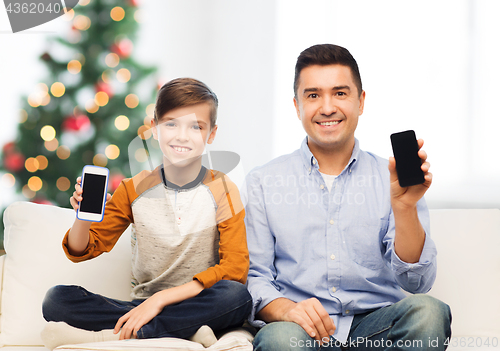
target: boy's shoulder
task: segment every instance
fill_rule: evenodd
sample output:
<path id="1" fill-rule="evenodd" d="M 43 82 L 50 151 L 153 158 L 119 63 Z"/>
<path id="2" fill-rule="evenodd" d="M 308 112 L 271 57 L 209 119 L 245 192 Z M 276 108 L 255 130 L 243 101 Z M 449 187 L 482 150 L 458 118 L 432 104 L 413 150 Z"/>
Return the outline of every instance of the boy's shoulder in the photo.
<path id="1" fill-rule="evenodd" d="M 124 180 L 126 187 L 133 187 L 133 188 L 138 197 L 147 190 L 156 186 L 162 182 L 160 171 L 160 166 L 152 171 L 148 170 L 144 170 L 137 174 L 131 178 Z"/>

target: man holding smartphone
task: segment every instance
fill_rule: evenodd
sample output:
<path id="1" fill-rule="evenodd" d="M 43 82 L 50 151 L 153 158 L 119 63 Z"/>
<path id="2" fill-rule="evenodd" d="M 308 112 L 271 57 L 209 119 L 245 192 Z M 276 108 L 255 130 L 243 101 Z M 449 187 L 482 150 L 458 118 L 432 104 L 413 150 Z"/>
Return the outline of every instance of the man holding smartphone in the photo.
<path id="1" fill-rule="evenodd" d="M 429 214 L 423 196 L 431 184 L 432 179 L 422 139 L 418 143 L 425 183 L 407 187 L 400 187 L 393 157 L 388 161 L 362 150 L 354 136 L 359 117 L 363 112 L 365 97 L 356 61 L 346 49 L 335 45 L 314 45 L 301 53 L 296 63 L 294 87 L 294 102 L 298 117 L 307 135 L 298 151 L 280 157 L 248 174 L 245 194 L 247 235 L 250 255 L 250 268 L 247 285 L 255 303 L 250 321 L 261 328 L 254 341 L 255 350 L 366 350 L 391 348 L 410 350 L 443 350 L 450 335 L 451 314 L 448 305 L 425 294 L 432 287 L 436 273 L 436 248 L 429 234 Z M 416 295 L 406 297 L 401 288 Z"/>

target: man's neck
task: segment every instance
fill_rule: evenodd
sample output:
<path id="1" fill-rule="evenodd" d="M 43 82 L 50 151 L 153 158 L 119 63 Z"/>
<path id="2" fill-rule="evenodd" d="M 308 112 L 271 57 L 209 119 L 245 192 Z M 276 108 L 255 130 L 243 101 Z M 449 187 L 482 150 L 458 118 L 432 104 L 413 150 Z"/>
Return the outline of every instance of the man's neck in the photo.
<path id="1" fill-rule="evenodd" d="M 355 144 L 354 137 L 352 141 L 340 147 L 324 148 L 317 146 L 319 145 L 308 144 L 311 151 L 318 162 L 320 172 L 325 174 L 332 175 L 339 175 L 345 168 L 348 164 L 352 154 Z"/>
<path id="2" fill-rule="evenodd" d="M 164 160 L 163 164 L 165 177 L 169 182 L 181 187 L 195 180 L 199 174 L 201 169 L 201 156 L 199 159 L 194 161 L 188 165 L 184 167 L 179 167 L 171 164 L 168 160 Z"/>

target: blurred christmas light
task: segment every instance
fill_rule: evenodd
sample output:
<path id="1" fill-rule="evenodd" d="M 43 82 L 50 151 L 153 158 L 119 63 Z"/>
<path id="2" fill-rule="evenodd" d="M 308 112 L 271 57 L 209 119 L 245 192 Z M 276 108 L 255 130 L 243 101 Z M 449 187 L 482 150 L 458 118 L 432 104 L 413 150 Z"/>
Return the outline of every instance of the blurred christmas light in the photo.
<path id="1" fill-rule="evenodd" d="M 12 188 L 15 184 L 16 180 L 14 176 L 10 173 L 5 173 L 2 177 L 2 184 L 7 188 Z"/>
<path id="2" fill-rule="evenodd" d="M 122 58 L 128 58 L 131 54 L 133 50 L 133 44 L 131 40 L 125 37 L 124 37 L 117 39 L 113 45 L 111 46 L 110 50 Z"/>
<path id="3" fill-rule="evenodd" d="M 39 161 L 32 157 L 29 157 L 25 162 L 25 167 L 28 172 L 32 173 L 36 172 L 39 168 Z"/>
<path id="4" fill-rule="evenodd" d="M 19 123 L 23 124 L 22 123 L 26 122 L 26 121 L 28 118 L 28 112 L 27 114 L 26 110 L 22 109 L 20 110 L 20 114 Z"/>
<path id="5" fill-rule="evenodd" d="M 148 130 L 152 127 L 145 125 L 143 125 L 139 127 L 137 132 L 140 138 L 144 140 L 151 138 L 152 132 Z"/>
<path id="6" fill-rule="evenodd" d="M 125 101 L 126 106 L 130 108 L 135 108 L 137 107 L 139 103 L 139 99 L 137 95 L 133 94 L 130 94 L 126 96 Z"/>
<path id="7" fill-rule="evenodd" d="M 148 116 L 146 116 L 143 121 L 143 124 L 147 126 L 151 126 L 152 117 Z"/>
<path id="8" fill-rule="evenodd" d="M 85 108 L 87 112 L 91 113 L 95 113 L 99 110 L 99 106 L 95 103 L 95 100 L 88 100 L 85 105 Z"/>
<path id="9" fill-rule="evenodd" d="M 43 140 L 45 141 L 49 141 L 55 138 L 56 134 L 56 133 L 55 129 L 51 126 L 49 125 L 47 125 L 41 128 L 40 134 Z"/>
<path id="10" fill-rule="evenodd" d="M 125 83 L 129 81 L 131 77 L 131 74 L 129 70 L 125 68 L 121 68 L 123 69 L 118 70 L 117 75 L 116 73 L 117 80 L 123 83 Z"/>
<path id="11" fill-rule="evenodd" d="M 45 93 L 42 98 L 41 103 L 40 105 L 43 106 L 47 106 L 50 102 L 51 99 L 49 94 Z"/>
<path id="12" fill-rule="evenodd" d="M 90 0 L 80 0 L 78 4 L 78 5 L 83 6 L 85 6 L 89 4 L 90 2 Z"/>
<path id="13" fill-rule="evenodd" d="M 68 22 L 72 20 L 74 17 L 75 13 L 73 9 L 69 9 L 68 11 L 65 7 L 65 13 L 62 17 L 63 20 Z"/>
<path id="14" fill-rule="evenodd" d="M 56 82 L 54 83 L 53 83 L 50 90 L 53 96 L 57 97 L 61 97 L 65 92 L 65 85 L 60 82 Z"/>
<path id="15" fill-rule="evenodd" d="M 42 101 L 37 93 L 33 93 L 28 96 L 28 103 L 31 107 L 36 108 L 40 105 Z"/>
<path id="16" fill-rule="evenodd" d="M 115 21 L 122 21 L 125 16 L 125 12 L 123 8 L 118 6 L 112 9 L 110 13 L 111 18 Z"/>
<path id="17" fill-rule="evenodd" d="M 27 183 L 26 185 L 24 185 L 22 189 L 22 193 L 27 199 L 31 199 L 35 197 L 36 196 L 36 192 L 30 189 Z"/>
<path id="18" fill-rule="evenodd" d="M 44 144 L 45 148 L 49 151 L 54 151 L 58 148 L 59 144 L 58 140 L 55 138 L 49 141 L 45 141 Z"/>
<path id="19" fill-rule="evenodd" d="M 116 117 L 115 122 L 115 126 L 118 130 L 123 131 L 129 128 L 130 123 L 129 118 L 123 115 L 119 115 L 121 116 Z"/>
<path id="20" fill-rule="evenodd" d="M 31 191 L 35 192 L 39 191 L 42 187 L 43 185 L 43 181 L 37 176 L 32 176 L 28 181 L 28 186 Z"/>
<path id="21" fill-rule="evenodd" d="M 109 68 L 102 73 L 101 78 L 102 79 L 104 83 L 111 84 L 112 82 L 113 76 L 114 78 L 115 72 Z"/>
<path id="22" fill-rule="evenodd" d="M 108 160 L 106 156 L 102 154 L 96 154 L 93 159 L 93 164 L 97 166 L 104 167 L 107 165 Z"/>
<path id="23" fill-rule="evenodd" d="M 75 59 L 80 62 L 82 66 L 85 64 L 85 56 L 83 54 L 79 53 L 75 55 Z"/>
<path id="24" fill-rule="evenodd" d="M 62 160 L 65 160 L 70 157 L 71 153 L 70 149 L 66 146 L 64 145 L 62 145 L 58 147 L 56 153 L 58 157 Z"/>
<path id="25" fill-rule="evenodd" d="M 137 149 L 134 155 L 135 159 L 139 162 L 146 162 L 148 159 L 149 155 L 147 151 L 143 148 L 138 148 L 140 149 Z"/>
<path id="26" fill-rule="evenodd" d="M 119 56 L 115 53 L 108 53 L 110 54 L 106 55 L 105 60 L 106 65 L 112 68 L 116 67 L 119 64 L 120 60 Z"/>
<path id="27" fill-rule="evenodd" d="M 91 24 L 91 20 L 86 16 L 82 15 L 79 15 L 74 18 L 73 25 L 76 29 L 83 31 L 85 31 L 89 28 Z"/>
<path id="28" fill-rule="evenodd" d="M 143 23 L 144 17 L 143 11 L 139 9 L 134 12 L 134 18 L 137 23 Z"/>
<path id="29" fill-rule="evenodd" d="M 38 90 L 43 92 L 47 94 L 49 90 L 47 85 L 43 83 L 39 83 L 37 86 Z"/>
<path id="30" fill-rule="evenodd" d="M 101 107 L 106 105 L 109 101 L 109 96 L 105 92 L 101 91 L 97 93 L 96 94 L 94 100 L 96 104 L 96 105 L 101 106 Z"/>
<path id="31" fill-rule="evenodd" d="M 82 67 L 81 63 L 77 60 L 72 60 L 68 63 L 67 67 L 68 71 L 72 74 L 76 74 L 80 73 Z"/>
<path id="32" fill-rule="evenodd" d="M 110 159 L 113 160 L 117 158 L 120 154 L 120 150 L 118 146 L 112 144 L 108 146 L 107 146 L 105 150 L 105 154 L 109 160 Z"/>
<path id="33" fill-rule="evenodd" d="M 154 115 L 155 105 L 156 104 L 153 103 L 149 104 L 146 108 L 146 114 L 151 117 L 155 116 Z"/>
<path id="34" fill-rule="evenodd" d="M 38 162 L 39 163 L 38 168 L 40 170 L 45 170 L 48 166 L 48 160 L 45 156 L 41 155 L 40 155 L 36 157 L 36 159 Z"/>
<path id="35" fill-rule="evenodd" d="M 57 179 L 56 184 L 57 188 L 61 191 L 66 191 L 70 188 L 71 184 L 70 180 L 66 177 L 61 177 Z"/>

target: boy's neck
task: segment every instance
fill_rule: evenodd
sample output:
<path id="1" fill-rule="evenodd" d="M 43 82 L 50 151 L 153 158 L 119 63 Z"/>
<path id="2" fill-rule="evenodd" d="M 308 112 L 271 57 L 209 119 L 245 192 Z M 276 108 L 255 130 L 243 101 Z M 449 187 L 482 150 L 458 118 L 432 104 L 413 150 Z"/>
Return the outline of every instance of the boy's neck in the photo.
<path id="1" fill-rule="evenodd" d="M 200 172 L 202 166 L 201 157 L 196 160 L 188 165 L 181 167 L 176 166 L 165 160 L 163 161 L 164 173 L 165 177 L 169 182 L 181 187 L 189 183 L 194 181 L 198 176 Z"/>

